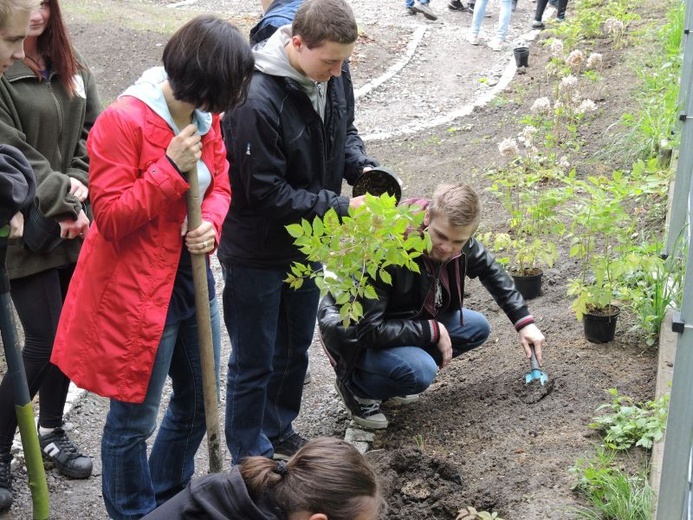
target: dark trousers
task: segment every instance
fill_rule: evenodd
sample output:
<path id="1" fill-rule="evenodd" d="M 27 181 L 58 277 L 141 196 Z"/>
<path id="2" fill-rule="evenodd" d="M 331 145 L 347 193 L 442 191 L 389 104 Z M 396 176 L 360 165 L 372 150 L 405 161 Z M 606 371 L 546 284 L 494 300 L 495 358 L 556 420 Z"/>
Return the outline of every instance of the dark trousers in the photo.
<path id="1" fill-rule="evenodd" d="M 535 17 L 535 21 L 541 21 L 546 7 L 548 3 L 548 0 L 537 0 L 536 6 Z M 557 5 L 557 18 L 565 18 L 565 13 L 567 8 L 568 0 L 558 0 Z"/>
<path id="2" fill-rule="evenodd" d="M 32 399 L 38 391 L 40 402 L 39 425 L 48 428 L 54 428 L 62 425 L 63 412 L 70 381 L 56 366 L 50 363 L 52 348 L 64 299 L 74 268 L 74 267 L 52 269 L 11 281 L 11 296 L 24 331 L 25 342 L 22 354 L 30 394 Z M 4 377 L 0 386 L 0 453 L 9 453 L 17 427 L 13 387 L 9 377 Z"/>

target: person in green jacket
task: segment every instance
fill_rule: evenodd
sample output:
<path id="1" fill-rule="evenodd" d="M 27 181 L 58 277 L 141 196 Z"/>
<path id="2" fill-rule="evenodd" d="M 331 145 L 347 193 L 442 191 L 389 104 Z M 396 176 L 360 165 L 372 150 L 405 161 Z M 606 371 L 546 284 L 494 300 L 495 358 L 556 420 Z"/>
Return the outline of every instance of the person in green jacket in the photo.
<path id="1" fill-rule="evenodd" d="M 70 380 L 49 361 L 63 301 L 81 247 L 82 239 L 90 228 L 85 204 L 88 198 L 88 160 L 86 148 L 87 135 L 102 106 L 92 75 L 71 44 L 61 13 L 58 0 L 41 1 L 31 13 L 28 36 L 24 45 L 25 58 L 13 64 L 0 80 L 0 142 L 18 148 L 27 158 L 35 173 L 37 184 L 34 215 L 54 225 L 57 244 L 49 251 L 32 251 L 25 244 L 31 222 L 21 214 L 15 215 L 10 223 L 12 236 L 25 236 L 11 242 L 8 248 L 7 267 L 11 283 L 11 296 L 24 331 L 25 339 L 23 359 L 31 397 L 39 393 L 39 441 L 45 456 L 51 459 L 62 474 L 74 478 L 88 478 L 92 471 L 92 458 L 80 453 L 63 430 L 63 413 Z M 11 382 L 5 377 L 0 385 L 0 510 L 10 507 L 12 502 L 10 469 L 11 455 L 10 450 L 17 426 Z"/>

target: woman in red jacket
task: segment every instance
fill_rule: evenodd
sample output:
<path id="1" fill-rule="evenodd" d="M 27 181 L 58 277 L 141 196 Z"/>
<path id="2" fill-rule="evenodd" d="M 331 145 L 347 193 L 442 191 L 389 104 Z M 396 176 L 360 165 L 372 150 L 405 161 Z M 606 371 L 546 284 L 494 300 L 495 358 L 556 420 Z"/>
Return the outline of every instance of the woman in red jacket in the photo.
<path id="1" fill-rule="evenodd" d="M 228 165 L 216 115 L 243 101 L 254 62 L 249 48 L 237 28 L 211 15 L 193 19 L 175 33 L 164 49 L 163 66 L 149 70 L 98 118 L 87 140 L 90 157 L 90 193 L 95 219 L 85 241 L 63 309 L 51 360 L 81 387 L 111 399 L 102 442 L 103 494 L 107 511 L 112 519 L 140 518 L 186 486 L 194 471 L 194 455 L 206 431 L 190 254 L 211 254 L 218 244 L 220 230 L 230 202 Z M 196 229 L 187 229 L 186 212 L 187 172 L 196 166 L 199 178 L 203 223 Z M 172 378 L 173 394 L 148 459 L 146 441 L 154 430 L 163 387 L 167 374 Z M 212 275 L 208 265 L 212 327 L 218 368 L 219 320 Z"/>

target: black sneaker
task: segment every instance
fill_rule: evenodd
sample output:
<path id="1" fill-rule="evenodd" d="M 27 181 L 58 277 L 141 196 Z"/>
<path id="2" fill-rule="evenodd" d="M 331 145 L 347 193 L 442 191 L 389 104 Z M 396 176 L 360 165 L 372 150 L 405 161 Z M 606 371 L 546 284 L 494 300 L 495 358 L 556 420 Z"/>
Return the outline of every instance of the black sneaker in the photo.
<path id="1" fill-rule="evenodd" d="M 0 511 L 10 508 L 13 501 L 11 485 L 11 466 L 12 456 L 9 454 L 0 455 Z"/>
<path id="2" fill-rule="evenodd" d="M 469 11 L 469 9 L 463 4 L 462 4 L 461 0 L 450 0 L 448 4 L 448 8 L 453 11 L 461 11 L 459 12 Z"/>
<path id="3" fill-rule="evenodd" d="M 426 19 L 433 21 L 437 20 L 438 16 L 432 11 L 428 4 L 424 4 L 420 2 L 418 2 L 411 8 L 414 12 L 423 14 Z"/>
<path id="4" fill-rule="evenodd" d="M 273 445 L 274 452 L 273 457 L 274 460 L 287 460 L 292 457 L 295 453 L 307 443 L 306 439 L 302 437 L 297 433 L 294 433 L 284 440 Z"/>
<path id="5" fill-rule="evenodd" d="M 372 399 L 359 398 L 351 393 L 341 381 L 337 379 L 335 385 L 338 394 L 343 402 L 352 421 L 359 426 L 370 429 L 385 429 L 389 425 L 387 418 L 381 411 L 380 407 L 381 401 Z"/>
<path id="6" fill-rule="evenodd" d="M 91 457 L 80 453 L 62 428 L 58 427 L 48 434 L 44 436 L 39 433 L 38 437 L 41 449 L 45 458 L 52 460 L 61 474 L 76 479 L 85 479 L 91 476 L 93 463 Z"/>

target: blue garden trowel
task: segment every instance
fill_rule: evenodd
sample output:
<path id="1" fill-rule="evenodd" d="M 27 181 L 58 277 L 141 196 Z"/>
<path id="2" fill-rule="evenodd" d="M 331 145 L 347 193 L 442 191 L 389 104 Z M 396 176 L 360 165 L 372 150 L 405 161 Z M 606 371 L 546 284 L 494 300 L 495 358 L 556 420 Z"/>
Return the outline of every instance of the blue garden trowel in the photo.
<path id="1" fill-rule="evenodd" d="M 530 360 L 531 370 L 526 374 L 525 379 L 525 383 L 528 384 L 534 381 L 539 381 L 542 386 L 546 384 L 549 380 L 548 376 L 541 368 L 536 357 L 535 350 L 533 345 L 531 345 L 531 356 Z"/>

